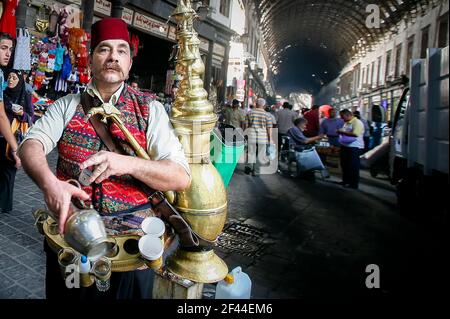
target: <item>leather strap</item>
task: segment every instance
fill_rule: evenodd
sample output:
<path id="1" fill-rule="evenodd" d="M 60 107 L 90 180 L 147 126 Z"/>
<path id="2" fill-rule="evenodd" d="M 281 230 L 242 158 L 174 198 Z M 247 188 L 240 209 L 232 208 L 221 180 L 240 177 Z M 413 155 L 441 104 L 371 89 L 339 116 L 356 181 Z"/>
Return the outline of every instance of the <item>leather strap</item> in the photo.
<path id="1" fill-rule="evenodd" d="M 172 226 L 175 230 L 175 232 L 179 235 L 180 239 L 181 246 L 186 247 L 194 247 L 199 245 L 201 240 L 202 241 L 209 244 L 213 244 L 215 242 L 204 238 L 194 231 L 187 222 L 178 212 L 167 200 L 162 192 L 157 191 L 150 195 L 149 198 L 153 210 L 160 216 L 164 217 Z"/>
<path id="2" fill-rule="evenodd" d="M 108 130 L 106 125 L 101 122 L 98 113 L 90 118 L 90 121 L 94 129 L 101 140 L 105 145 L 109 151 L 114 152 L 120 154 L 124 154 L 121 148 L 117 147 Z M 92 98 L 87 92 L 83 92 L 81 96 L 81 102 L 85 115 L 87 115 L 88 111 L 93 107 Z"/>
<path id="3" fill-rule="evenodd" d="M 187 222 L 166 199 L 163 193 L 159 191 L 154 191 L 148 198 L 156 214 L 162 217 L 172 226 L 179 237 L 181 246 L 184 247 L 195 247 L 199 245 L 200 239 L 206 242 L 212 243 L 212 241 L 207 240 L 195 233 Z M 97 134 L 109 150 L 116 153 L 123 154 L 119 148 L 115 144 L 106 126 L 99 119 L 96 115 L 90 118 L 90 120 Z M 87 92 L 83 92 L 81 96 L 81 104 L 86 115 L 92 106 L 92 97 Z"/>

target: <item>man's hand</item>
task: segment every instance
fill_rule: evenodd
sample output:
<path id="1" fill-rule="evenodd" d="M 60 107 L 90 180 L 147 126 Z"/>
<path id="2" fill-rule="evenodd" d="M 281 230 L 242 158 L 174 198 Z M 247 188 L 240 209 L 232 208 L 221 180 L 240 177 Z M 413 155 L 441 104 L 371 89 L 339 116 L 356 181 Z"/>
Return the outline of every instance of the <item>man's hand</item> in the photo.
<path id="1" fill-rule="evenodd" d="M 15 167 L 18 169 L 20 169 L 22 165 L 21 166 L 21 161 L 17 154 L 17 151 L 12 151 L 12 154 L 15 161 Z"/>
<path id="2" fill-rule="evenodd" d="M 20 111 L 14 111 L 15 114 L 19 116 L 23 116 L 24 114 L 24 113 L 23 109 L 18 110 Z"/>
<path id="3" fill-rule="evenodd" d="M 64 233 L 64 227 L 67 219 L 72 212 L 71 200 L 73 196 L 82 200 L 89 200 L 89 195 L 79 188 L 72 185 L 66 182 L 61 181 L 56 179 L 56 178 L 50 182 L 43 188 L 44 196 L 45 201 L 49 209 L 55 216 L 59 218 L 59 233 L 62 234 Z"/>
<path id="4" fill-rule="evenodd" d="M 91 183 L 95 181 L 95 183 L 99 183 L 113 175 L 117 176 L 121 176 L 126 174 L 130 174 L 130 167 L 129 162 L 126 156 L 111 152 L 105 151 L 100 151 L 100 152 L 90 157 L 84 162 L 80 166 L 81 170 L 87 168 L 91 166 L 95 166 L 93 173 L 89 181 Z"/>

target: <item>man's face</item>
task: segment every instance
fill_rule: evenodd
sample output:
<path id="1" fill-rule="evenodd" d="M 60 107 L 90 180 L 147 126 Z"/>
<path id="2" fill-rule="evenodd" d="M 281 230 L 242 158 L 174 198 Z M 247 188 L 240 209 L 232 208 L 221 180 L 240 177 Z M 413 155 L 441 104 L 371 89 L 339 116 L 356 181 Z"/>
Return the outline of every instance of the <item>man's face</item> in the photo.
<path id="1" fill-rule="evenodd" d="M 6 39 L 2 39 L 0 42 L 0 65 L 3 66 L 7 66 L 9 62 L 12 52 L 13 47 L 13 43 L 12 40 Z"/>
<path id="2" fill-rule="evenodd" d="M 172 90 L 172 97 L 175 98 L 178 91 L 178 88 L 177 87 L 173 87 Z"/>
<path id="3" fill-rule="evenodd" d="M 307 124 L 306 120 L 305 122 L 302 122 L 298 125 L 299 129 L 303 132 L 306 128 Z"/>
<path id="4" fill-rule="evenodd" d="M 9 74 L 7 80 L 7 84 L 10 89 L 15 88 L 19 82 L 19 78 L 17 74 L 12 72 L 12 73 Z"/>
<path id="5" fill-rule="evenodd" d="M 138 89 L 138 84 L 136 82 L 132 82 L 131 85 L 132 88 L 136 90 Z"/>
<path id="6" fill-rule="evenodd" d="M 132 64 L 132 60 L 130 54 L 130 48 L 128 43 L 123 40 L 105 40 L 98 44 L 93 53 L 91 59 L 91 66 L 93 78 L 97 81 L 107 84 L 116 84 L 125 81 L 128 77 Z"/>
<path id="7" fill-rule="evenodd" d="M 336 116 L 336 111 L 334 110 L 330 110 L 329 114 L 330 116 L 330 118 L 335 118 Z"/>
<path id="8" fill-rule="evenodd" d="M 350 114 L 340 114 L 341 118 L 346 122 L 350 121 L 352 119 L 352 115 Z"/>

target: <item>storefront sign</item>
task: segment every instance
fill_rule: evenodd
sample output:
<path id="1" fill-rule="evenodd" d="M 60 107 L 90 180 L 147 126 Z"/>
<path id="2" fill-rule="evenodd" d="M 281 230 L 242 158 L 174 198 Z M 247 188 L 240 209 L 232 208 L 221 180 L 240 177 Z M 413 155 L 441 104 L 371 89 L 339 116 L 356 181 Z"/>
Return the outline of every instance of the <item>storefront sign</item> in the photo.
<path id="1" fill-rule="evenodd" d="M 59 2 L 55 0 L 29 0 L 29 5 L 33 5 L 38 7 L 46 5 L 45 6 L 59 5 L 57 6 L 62 7 L 66 6 L 66 4 Z M 79 6 L 81 6 L 82 2 L 82 0 L 68 0 L 66 1 L 70 3 Z"/>
<path id="2" fill-rule="evenodd" d="M 122 18 L 127 24 L 132 25 L 133 19 L 133 17 L 134 11 L 130 9 L 126 8 L 124 8 L 122 12 Z"/>
<path id="3" fill-rule="evenodd" d="M 236 96 L 235 94 L 236 99 L 240 101 L 244 101 L 245 95 L 245 80 L 237 80 L 236 83 Z"/>
<path id="4" fill-rule="evenodd" d="M 220 69 L 222 68 L 224 59 L 223 58 L 223 57 L 213 54 L 212 65 Z"/>
<path id="5" fill-rule="evenodd" d="M 207 52 L 209 51 L 209 42 L 208 40 L 201 37 L 199 37 L 200 43 L 199 48 L 204 51 Z"/>
<path id="6" fill-rule="evenodd" d="M 175 41 L 176 39 L 176 27 L 172 26 L 169 26 L 168 37 L 170 39 Z"/>
<path id="7" fill-rule="evenodd" d="M 94 12 L 100 13 L 105 15 L 110 16 L 112 7 L 111 2 L 104 0 L 95 0 L 94 5 Z"/>
<path id="8" fill-rule="evenodd" d="M 225 47 L 221 45 L 214 43 L 213 48 L 213 53 L 223 57 L 225 56 Z"/>
<path id="9" fill-rule="evenodd" d="M 145 15 L 136 12 L 134 16 L 134 20 L 133 25 L 146 31 L 156 34 L 160 36 L 167 37 L 168 31 L 168 25 L 163 22 L 157 20 Z"/>

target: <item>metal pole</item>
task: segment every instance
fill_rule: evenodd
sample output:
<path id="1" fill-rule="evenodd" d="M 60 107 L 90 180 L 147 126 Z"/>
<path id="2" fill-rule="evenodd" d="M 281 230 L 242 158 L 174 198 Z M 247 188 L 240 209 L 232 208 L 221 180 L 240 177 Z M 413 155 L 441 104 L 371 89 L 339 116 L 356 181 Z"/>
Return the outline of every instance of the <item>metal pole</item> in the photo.
<path id="1" fill-rule="evenodd" d="M 113 3 L 112 4 L 111 17 L 121 18 L 124 6 L 128 1 L 126 0 L 115 0 L 111 2 Z"/>
<path id="2" fill-rule="evenodd" d="M 17 26 L 18 28 L 22 28 L 26 27 L 26 17 L 28 8 L 27 3 L 27 1 L 19 1 L 19 4 L 16 11 L 16 20 Z"/>
<path id="3" fill-rule="evenodd" d="M 93 22 L 94 10 L 94 1 L 96 0 L 84 0 L 82 8 L 83 8 L 83 29 L 87 32 L 91 32 L 91 26 Z"/>

